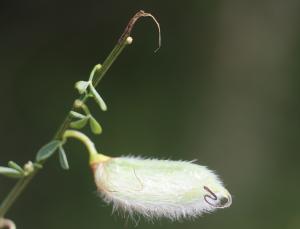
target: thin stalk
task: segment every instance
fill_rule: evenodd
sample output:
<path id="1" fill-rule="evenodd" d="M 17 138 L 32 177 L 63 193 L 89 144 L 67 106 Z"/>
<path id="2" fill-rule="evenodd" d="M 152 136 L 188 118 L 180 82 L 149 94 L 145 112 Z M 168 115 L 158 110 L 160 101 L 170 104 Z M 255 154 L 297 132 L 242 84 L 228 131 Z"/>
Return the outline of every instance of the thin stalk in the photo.
<path id="1" fill-rule="evenodd" d="M 110 159 L 108 156 L 98 153 L 93 142 L 84 134 L 78 131 L 74 130 L 66 130 L 63 136 L 64 141 L 65 140 L 69 138 L 74 138 L 82 142 L 87 147 L 89 155 L 89 159 L 90 165 L 91 165 L 95 164 L 93 163 L 104 162 Z"/>
<path id="2" fill-rule="evenodd" d="M 9 193 L 5 199 L 3 201 L 0 208 L 0 219 L 4 217 L 7 212 L 17 199 L 24 190 L 33 177 L 34 177 L 38 170 L 34 170 L 36 171 L 34 172 L 28 176 L 25 177 L 20 179 Z"/>
<path id="3" fill-rule="evenodd" d="M 114 62 L 117 58 L 122 52 L 127 45 L 132 43 L 132 39 L 130 35 L 132 29 L 137 20 L 141 17 L 152 17 L 156 21 L 154 17 L 150 14 L 143 11 L 138 11 L 134 16 L 129 22 L 114 48 L 105 60 L 100 69 L 96 71 L 92 82 L 94 87 L 96 87 Z M 8 211 L 15 202 L 20 195 L 25 189 L 30 182 L 38 172 L 40 170 L 36 169 L 33 172 L 19 180 L 8 194 L 1 204 L 0 207 L 0 219 L 4 218 L 4 217 Z M 72 120 L 72 116 L 69 111 L 69 113 L 66 117 L 56 133 L 53 139 L 62 139 L 64 134 L 69 127 Z M 80 96 L 79 100 L 85 103 L 89 98 L 89 96 L 85 95 L 84 96 Z M 77 109 L 73 104 L 72 110 Z"/>
<path id="4" fill-rule="evenodd" d="M 4 217 L 7 212 L 17 199 L 24 190 L 29 183 L 36 174 L 38 170 L 34 170 L 36 171 L 25 177 L 20 179 L 6 197 L 1 204 L 0 209 L 0 219 Z M 127 37 L 125 37 L 125 38 L 118 42 L 117 44 L 111 52 L 104 62 L 100 71 L 96 72 L 94 77 L 95 81 L 93 82 L 94 88 L 98 85 L 100 81 L 111 66 L 127 45 L 129 44 L 127 41 Z M 72 117 L 69 113 L 60 127 L 54 137 L 54 139 L 61 139 L 66 130 L 70 127 L 70 124 L 72 120 Z M 79 99 L 80 101 L 85 102 L 87 101 L 89 97 L 87 96 L 81 96 Z M 73 106 L 72 110 L 76 108 L 74 107 Z"/>

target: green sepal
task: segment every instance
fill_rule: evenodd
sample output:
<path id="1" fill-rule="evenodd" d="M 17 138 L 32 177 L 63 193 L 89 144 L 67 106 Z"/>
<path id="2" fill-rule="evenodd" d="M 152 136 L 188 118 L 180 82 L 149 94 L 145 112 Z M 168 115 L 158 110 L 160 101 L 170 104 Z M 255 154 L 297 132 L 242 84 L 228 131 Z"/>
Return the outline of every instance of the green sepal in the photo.
<path id="1" fill-rule="evenodd" d="M 70 166 L 69 168 L 69 165 L 66 154 L 62 145 L 58 147 L 59 151 L 59 160 L 61 167 L 65 170 L 69 170 Z"/>
<path id="2" fill-rule="evenodd" d="M 86 91 L 89 85 L 89 82 L 87 81 L 78 81 L 77 83 L 76 81 L 75 88 L 78 90 L 79 94 L 84 94 Z"/>
<path id="3" fill-rule="evenodd" d="M 89 120 L 90 127 L 93 133 L 96 134 L 101 134 L 102 132 L 102 128 L 101 126 L 95 118 L 91 116 Z"/>
<path id="4" fill-rule="evenodd" d="M 58 148 L 61 143 L 62 142 L 58 140 L 54 140 L 50 142 L 42 147 L 38 152 L 36 157 L 36 161 L 39 162 L 46 160 L 48 158 L 53 155 Z"/>
<path id="5" fill-rule="evenodd" d="M 9 161 L 8 164 L 9 167 L 18 171 L 21 173 L 25 173 L 24 172 L 23 168 L 16 163 L 12 161 Z"/>
<path id="6" fill-rule="evenodd" d="M 103 111 L 106 111 L 107 109 L 106 103 L 104 101 L 100 95 L 92 84 L 89 84 L 90 91 L 93 96 L 93 98 L 94 98 L 96 102 Z"/>
<path id="7" fill-rule="evenodd" d="M 81 129 L 86 126 L 87 123 L 89 119 L 89 117 L 85 117 L 81 119 L 70 123 L 70 127 L 77 129 Z"/>
<path id="8" fill-rule="evenodd" d="M 24 174 L 15 169 L 11 168 L 5 167 L 0 166 L 0 174 L 10 178 L 20 178 L 24 177 Z"/>

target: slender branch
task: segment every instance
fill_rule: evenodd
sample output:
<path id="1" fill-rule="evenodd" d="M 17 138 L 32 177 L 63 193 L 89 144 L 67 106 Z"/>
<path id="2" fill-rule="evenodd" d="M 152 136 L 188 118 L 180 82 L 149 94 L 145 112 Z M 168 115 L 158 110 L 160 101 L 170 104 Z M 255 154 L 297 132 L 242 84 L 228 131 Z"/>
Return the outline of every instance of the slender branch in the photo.
<path id="1" fill-rule="evenodd" d="M 34 176 L 37 173 L 35 172 L 19 180 L 14 187 L 7 196 L 2 203 L 0 207 L 0 219 L 4 217 L 7 212 L 19 196 L 23 191 L 30 181 Z M 95 74 L 95 78 L 97 79 L 97 82 L 93 83 L 95 87 L 100 81 L 103 77 L 109 68 L 123 50 L 127 44 L 129 44 L 126 39 L 128 38 L 121 40 L 121 44 L 119 41 L 113 50 L 111 52 L 104 62 L 101 69 L 103 68 L 105 70 Z M 72 117 L 70 113 L 69 113 L 60 127 L 54 137 L 54 139 L 61 139 L 64 133 L 70 126 L 71 120 L 72 122 Z M 89 97 L 85 95 L 86 96 L 82 96 L 78 99 L 84 103 Z M 72 110 L 77 108 L 73 106 Z"/>
<path id="2" fill-rule="evenodd" d="M 74 130 L 66 130 L 63 136 L 63 137 L 66 141 L 67 138 L 75 138 L 83 143 L 87 148 L 90 155 L 98 155 L 98 153 L 93 142 L 84 134 L 78 131 Z"/>
<path id="3" fill-rule="evenodd" d="M 110 159 L 111 158 L 102 154 L 98 153 L 93 142 L 84 134 L 78 131 L 74 130 L 66 130 L 63 136 L 63 139 L 66 140 L 69 138 L 74 138 L 82 142 L 87 148 L 89 153 L 89 157 L 90 165 L 91 165 L 98 162 L 104 162 Z"/>
<path id="4" fill-rule="evenodd" d="M 37 172 L 39 170 L 35 170 L 33 173 L 28 176 L 25 177 L 20 179 L 9 193 L 5 199 L 3 201 L 0 208 L 0 219 L 4 217 L 6 213 L 14 203 L 20 195 L 24 190 L 28 184 L 33 178 Z"/>
<path id="5" fill-rule="evenodd" d="M 92 82 L 94 87 L 96 87 L 114 62 L 117 58 L 122 52 L 127 45 L 132 43 L 132 39 L 130 35 L 132 29 L 137 20 L 141 17 L 152 17 L 157 24 L 160 32 L 159 26 L 155 18 L 150 14 L 143 11 L 139 11 L 129 22 L 122 35 L 114 48 L 105 60 L 100 69 L 96 71 Z M 34 171 L 27 176 L 24 177 L 19 180 L 3 201 L 0 207 L 0 220 L 2 220 L 7 212 L 15 202 L 20 195 L 25 189 L 29 183 L 34 177 L 38 171 L 36 168 Z M 62 139 L 65 132 L 70 126 L 71 120 L 72 122 L 72 117 L 70 113 L 69 113 L 55 135 L 53 139 Z M 79 101 L 86 102 L 90 98 L 86 95 L 79 97 Z M 77 108 L 73 104 L 72 110 Z M 159 47 L 160 45 L 160 36 L 159 38 Z"/>

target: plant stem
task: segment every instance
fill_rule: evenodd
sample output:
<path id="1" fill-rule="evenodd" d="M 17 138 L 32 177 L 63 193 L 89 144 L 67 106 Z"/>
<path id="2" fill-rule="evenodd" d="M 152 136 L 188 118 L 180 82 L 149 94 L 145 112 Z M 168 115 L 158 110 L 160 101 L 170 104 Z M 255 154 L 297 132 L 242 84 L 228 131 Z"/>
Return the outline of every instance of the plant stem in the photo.
<path id="1" fill-rule="evenodd" d="M 14 203 L 16 200 L 26 187 L 33 177 L 34 177 L 38 170 L 35 170 L 33 173 L 28 176 L 25 177 L 20 179 L 9 193 L 5 199 L 3 201 L 0 208 L 0 219 L 4 217 L 6 213 Z"/>
<path id="2" fill-rule="evenodd" d="M 84 134 L 76 130 L 66 130 L 63 136 L 64 141 L 65 140 L 68 138 L 74 138 L 82 142 L 87 148 L 89 153 L 89 157 L 90 165 L 100 162 L 104 162 L 110 159 L 110 157 L 98 153 L 93 142 Z"/>
<path id="3" fill-rule="evenodd" d="M 127 45 L 132 43 L 132 39 L 130 35 L 132 29 L 137 20 L 141 17 L 151 17 L 157 22 L 154 17 L 150 14 L 143 11 L 138 11 L 134 16 L 129 22 L 114 48 L 110 53 L 103 63 L 101 68 L 96 71 L 93 78 L 93 86 L 96 87 L 114 62 L 124 49 Z M 39 170 L 34 168 L 34 171 L 28 175 L 20 179 L 6 197 L 1 204 L 0 209 L 0 219 L 4 218 L 4 217 L 7 212 L 15 202 L 20 195 L 25 189 L 31 180 L 32 180 Z M 54 140 L 61 140 L 64 134 L 69 127 L 72 120 L 72 116 L 69 111 L 69 113 L 60 127 L 54 137 Z M 83 95 L 78 99 L 84 103 L 88 100 L 89 96 Z M 72 110 L 77 109 L 73 104 Z"/>
<path id="4" fill-rule="evenodd" d="M 36 174 L 38 170 L 35 170 L 33 173 L 25 177 L 20 179 L 6 197 L 1 204 L 0 209 L 0 219 L 4 217 L 7 212 L 17 199 L 19 196 L 24 190 L 29 183 Z M 101 69 L 95 73 L 93 84 L 95 88 L 113 63 L 124 49 L 129 43 L 127 41 L 127 37 L 125 37 L 125 38 L 118 42 L 117 44 L 106 59 L 103 64 Z M 54 137 L 54 139 L 61 139 L 66 130 L 68 129 L 72 120 L 72 115 L 68 114 Z M 89 97 L 87 96 L 81 96 L 79 99 L 80 101 L 85 102 L 87 101 Z M 72 110 L 76 108 L 74 107 L 73 106 Z"/>
<path id="5" fill-rule="evenodd" d="M 105 60 L 101 68 L 95 72 L 95 74 L 93 80 L 93 86 L 96 87 L 99 83 L 108 70 L 127 45 L 130 44 L 126 41 L 129 36 L 125 38 L 117 43 L 117 44 L 106 59 Z M 68 114 L 65 120 L 57 132 L 54 138 L 55 139 L 61 139 L 64 133 L 69 127 L 72 120 L 72 118 L 71 114 Z M 79 100 L 83 102 L 83 103 L 87 101 L 89 97 L 86 95 L 79 97 Z M 77 108 L 73 106 L 72 110 Z"/>

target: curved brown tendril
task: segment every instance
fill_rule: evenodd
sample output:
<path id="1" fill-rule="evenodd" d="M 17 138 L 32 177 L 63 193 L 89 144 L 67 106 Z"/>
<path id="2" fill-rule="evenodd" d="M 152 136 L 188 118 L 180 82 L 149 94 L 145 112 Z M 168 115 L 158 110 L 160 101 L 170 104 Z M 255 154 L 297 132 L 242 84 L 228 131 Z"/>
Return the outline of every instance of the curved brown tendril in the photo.
<path id="1" fill-rule="evenodd" d="M 4 228 L 11 229 L 16 229 L 16 227 L 15 223 L 11 220 L 8 219 L 0 218 L 0 229 L 6 229 Z"/>
<path id="2" fill-rule="evenodd" d="M 120 44 L 125 39 L 130 36 L 131 32 L 133 28 L 133 27 L 139 18 L 144 17 L 148 17 L 152 18 L 156 25 L 157 25 L 159 36 L 158 40 L 159 44 L 157 49 L 154 51 L 156 52 L 160 49 L 161 45 L 161 32 L 160 25 L 156 18 L 153 15 L 142 10 L 141 10 L 135 14 L 129 22 L 119 40 Z"/>
<path id="3" fill-rule="evenodd" d="M 216 201 L 218 199 L 215 193 L 212 191 L 206 186 L 204 186 L 204 190 L 205 190 L 210 193 L 210 195 L 208 194 L 204 195 L 204 200 L 210 205 L 214 207 L 218 207 L 214 204 L 212 203 L 207 199 L 210 199 L 214 201 Z"/>

